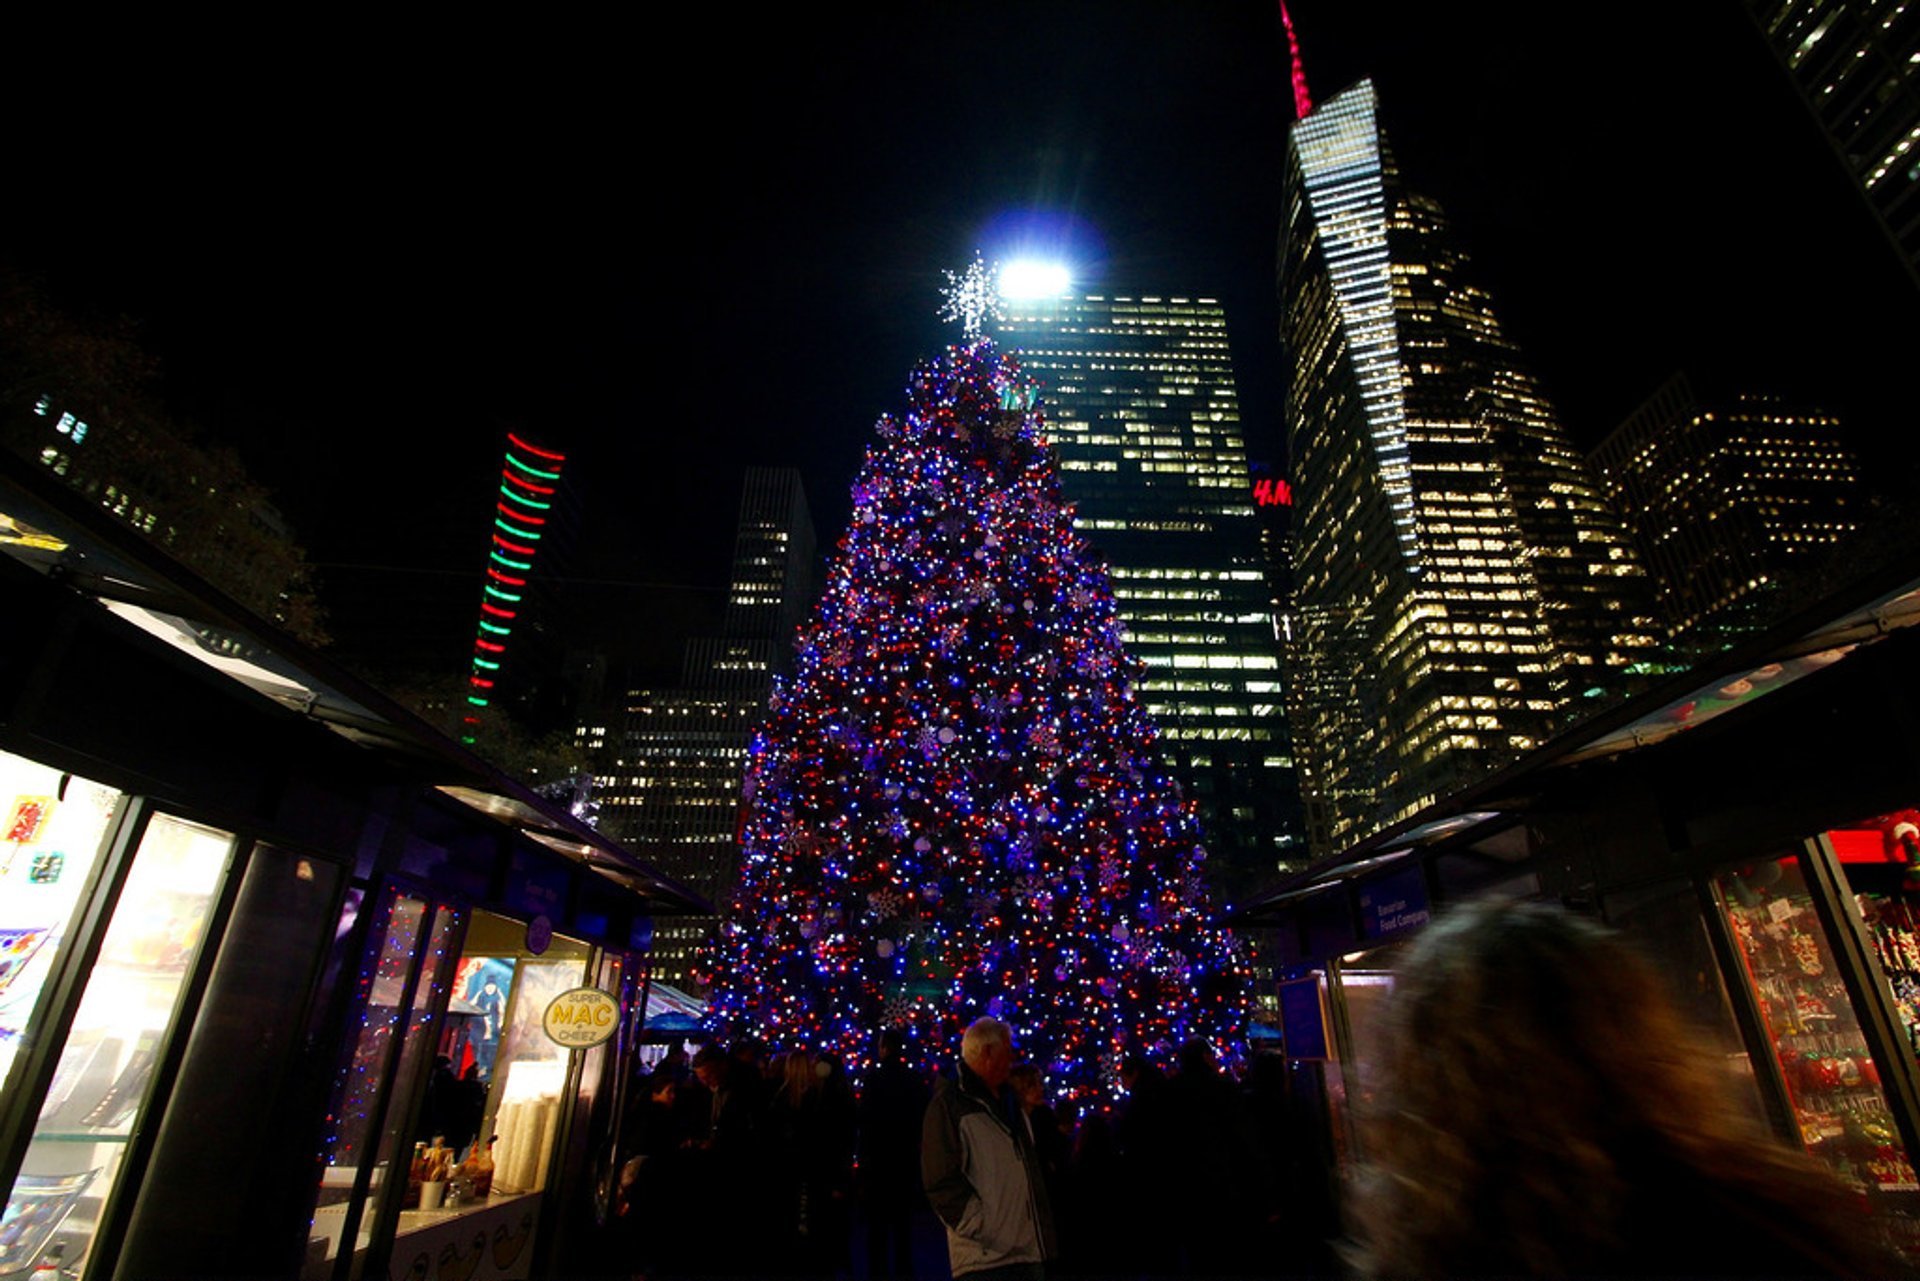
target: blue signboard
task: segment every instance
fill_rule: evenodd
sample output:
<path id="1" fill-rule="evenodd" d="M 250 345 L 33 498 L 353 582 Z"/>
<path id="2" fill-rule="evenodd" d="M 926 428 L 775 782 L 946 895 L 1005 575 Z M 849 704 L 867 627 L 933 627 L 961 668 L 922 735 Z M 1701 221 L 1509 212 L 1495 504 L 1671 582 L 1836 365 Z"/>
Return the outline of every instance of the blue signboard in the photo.
<path id="1" fill-rule="evenodd" d="M 568 865 L 527 850 L 516 849 L 512 853 L 505 885 L 505 899 L 511 910 L 531 918 L 541 916 L 557 919 L 564 917 L 571 877 Z"/>
<path id="2" fill-rule="evenodd" d="M 1328 1031 L 1319 975 L 1309 977 L 1280 983 L 1278 993 L 1286 1056 L 1292 1059 L 1328 1060 Z"/>
<path id="3" fill-rule="evenodd" d="M 1365 939 L 1377 941 L 1391 938 L 1424 925 L 1432 918 L 1423 868 L 1416 861 L 1398 871 L 1367 881 L 1358 887 L 1357 900 L 1360 928 Z"/>

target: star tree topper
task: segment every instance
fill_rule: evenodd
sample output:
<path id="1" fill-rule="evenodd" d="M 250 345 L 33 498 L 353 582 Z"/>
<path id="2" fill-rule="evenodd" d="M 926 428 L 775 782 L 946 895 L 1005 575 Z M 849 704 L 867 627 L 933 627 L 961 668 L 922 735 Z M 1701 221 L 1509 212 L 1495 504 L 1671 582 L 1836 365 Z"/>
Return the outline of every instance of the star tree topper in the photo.
<path id="1" fill-rule="evenodd" d="M 961 322 L 965 337 L 970 341 L 980 336 L 987 318 L 1004 319 L 996 271 L 986 265 L 977 253 L 975 259 L 964 273 L 944 272 L 948 284 L 942 292 L 945 300 L 939 313 L 941 319 Z"/>

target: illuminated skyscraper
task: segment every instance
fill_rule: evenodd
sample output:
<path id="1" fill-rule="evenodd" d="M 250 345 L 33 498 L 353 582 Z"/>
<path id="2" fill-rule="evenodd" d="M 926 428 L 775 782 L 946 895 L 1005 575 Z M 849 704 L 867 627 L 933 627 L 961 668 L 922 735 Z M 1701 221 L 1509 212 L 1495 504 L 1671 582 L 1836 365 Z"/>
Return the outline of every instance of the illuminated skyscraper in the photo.
<path id="1" fill-rule="evenodd" d="M 1435 202 L 1406 191 L 1378 126 L 1373 85 L 1363 80 L 1296 123 L 1290 132 L 1280 270 L 1282 338 L 1291 371 L 1286 416 L 1294 501 L 1294 732 L 1310 762 L 1304 776 L 1312 837 L 1319 851 L 1386 824 L 1530 750 L 1579 709 L 1605 701 L 1656 646 L 1648 581 L 1623 531 L 1468 270 Z"/>
<path id="2" fill-rule="evenodd" d="M 603 828 L 717 905 L 726 905 L 738 870 L 736 832 L 747 746 L 766 708 L 773 676 L 791 660 L 793 632 L 810 602 L 814 581 L 815 535 L 799 473 L 790 469 L 753 468 L 747 471 L 737 529 L 730 587 L 720 634 L 688 641 L 678 686 L 633 691 L 601 723 L 581 728 L 581 740 L 601 761 L 595 781 Z M 678 918 L 659 923 L 654 950 L 656 975 L 667 983 L 698 987 L 691 974 L 700 944 L 714 927 L 714 918 Z"/>
<path id="3" fill-rule="evenodd" d="M 1747 0 L 1745 4 L 1916 280 L 1920 282 L 1920 7 L 1907 0 Z"/>
<path id="4" fill-rule="evenodd" d="M 1606 498 L 1626 520 L 1657 587 L 1662 616 L 1681 653 L 1697 656 L 1716 651 L 1771 622 L 1789 576 L 1823 557 L 1860 528 L 1865 500 L 1858 463 L 1840 438 L 1840 422 L 1833 414 L 1754 394 L 1702 401 L 1685 375 L 1675 375 L 1595 448 L 1589 456 Z"/>
<path id="5" fill-rule="evenodd" d="M 1230 900 L 1305 855 L 1293 754 L 1285 718 L 1280 653 L 1222 308 L 1207 297 L 1100 295 L 1007 299 L 996 334 L 1040 383 L 1065 493 L 1076 504 L 1076 527 L 1107 560 L 1129 648 L 1148 667 L 1141 692 L 1161 731 L 1166 759 L 1197 800 L 1214 861 L 1216 889 Z"/>

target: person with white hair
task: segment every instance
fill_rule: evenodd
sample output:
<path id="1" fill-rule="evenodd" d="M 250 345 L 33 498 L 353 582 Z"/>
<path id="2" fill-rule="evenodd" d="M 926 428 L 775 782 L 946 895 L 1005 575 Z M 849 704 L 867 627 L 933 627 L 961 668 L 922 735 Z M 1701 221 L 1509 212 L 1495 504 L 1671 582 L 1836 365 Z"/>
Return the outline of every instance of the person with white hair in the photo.
<path id="1" fill-rule="evenodd" d="M 956 1077 L 940 1079 L 923 1123 L 922 1176 L 929 1201 L 946 1228 L 951 1275 L 979 1281 L 1040 1281 L 1045 1263 L 1056 1252 L 1051 1212 L 1034 1148 L 1007 1085 L 1015 1060 L 1011 1027 L 996 1018 L 976 1019 L 964 1032 Z"/>

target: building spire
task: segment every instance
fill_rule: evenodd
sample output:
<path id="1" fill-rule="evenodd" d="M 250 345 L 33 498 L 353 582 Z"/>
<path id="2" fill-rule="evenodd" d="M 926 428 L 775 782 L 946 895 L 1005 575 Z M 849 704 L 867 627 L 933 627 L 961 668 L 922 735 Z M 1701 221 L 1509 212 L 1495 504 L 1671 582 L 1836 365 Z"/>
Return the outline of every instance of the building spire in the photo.
<path id="1" fill-rule="evenodd" d="M 1287 40 L 1291 63 L 1291 80 L 1297 119 L 1304 119 L 1312 113 L 1313 105 L 1305 75 L 1298 42 L 1284 0 L 1280 0 L 1280 12 Z"/>

